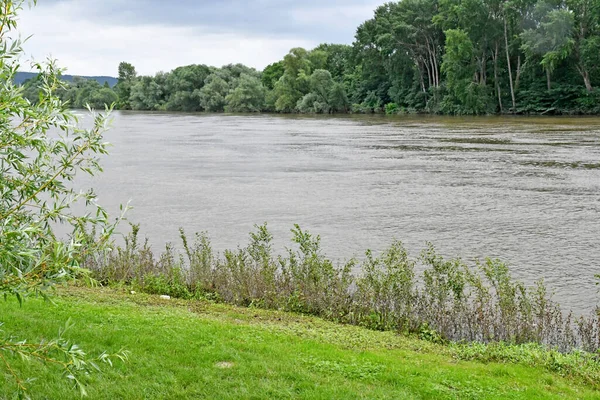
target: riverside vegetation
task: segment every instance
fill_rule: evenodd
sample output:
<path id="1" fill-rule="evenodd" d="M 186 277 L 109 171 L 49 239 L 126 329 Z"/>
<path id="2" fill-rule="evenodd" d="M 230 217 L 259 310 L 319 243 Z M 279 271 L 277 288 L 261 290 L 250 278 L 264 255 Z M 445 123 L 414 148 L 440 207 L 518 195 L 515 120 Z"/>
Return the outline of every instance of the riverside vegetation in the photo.
<path id="1" fill-rule="evenodd" d="M 416 335 L 423 339 L 438 343 L 458 342 L 523 344 L 536 343 L 565 353 L 579 349 L 593 354 L 600 348 L 600 320 L 597 312 L 576 318 L 563 312 L 558 304 L 553 302 L 542 280 L 530 288 L 511 278 L 508 267 L 498 260 L 487 259 L 470 267 L 459 259 L 443 259 L 430 244 L 417 259 L 411 258 L 400 242 L 395 242 L 377 258 L 368 250 L 363 261 L 351 260 L 338 266 L 322 254 L 319 237 L 295 227 L 292 231 L 295 249 L 287 249 L 287 255 L 274 256 L 271 243 L 273 239 L 265 224 L 257 227 L 246 247 L 225 251 L 222 257 L 214 253 L 206 234 L 197 234 L 191 243 L 181 230 L 181 252 L 169 243 L 160 257 L 155 257 L 147 241 L 140 243 L 138 239 L 139 227 L 135 224 L 124 245 L 104 257 L 89 257 L 84 264 L 102 284 L 126 284 L 144 292 L 186 299 L 204 299 L 247 307 L 281 310 L 317 316 L 336 322 L 357 325 L 376 330 L 387 330 Z"/>
<path id="2" fill-rule="evenodd" d="M 147 243 L 139 243 L 137 226 L 123 245 L 111 251 L 116 223 L 111 222 L 92 191 L 76 192 L 69 185 L 78 173 L 95 174 L 101 170 L 97 157 L 107 151 L 101 134 L 107 126 L 107 116 L 96 115 L 92 129 L 82 129 L 57 93 L 68 91 L 54 63 L 38 64 L 40 89 L 34 102 L 26 98 L 27 88 L 13 84 L 22 51 L 20 42 L 12 39 L 22 1 L 0 0 L 0 294 L 4 297 L 0 340 L 1 396 L 28 397 L 30 387 L 47 396 L 61 398 L 77 396 L 73 384 L 86 394 L 85 381 L 99 384 L 108 397 L 187 395 L 191 393 L 213 397 L 251 397 L 267 392 L 280 397 L 351 397 L 373 392 L 380 397 L 539 397 L 558 398 L 566 396 L 593 398 L 600 378 L 598 315 L 576 318 L 563 314 L 540 283 L 532 290 L 511 279 L 507 267 L 491 259 L 469 269 L 459 260 L 444 260 L 429 246 L 418 259 L 410 258 L 400 243 L 394 243 L 380 258 L 367 253 L 365 262 L 352 260 L 338 267 L 321 253 L 320 240 L 296 226 L 292 232 L 296 249 L 276 258 L 266 226 L 258 226 L 247 247 L 215 255 L 206 235 L 200 234 L 191 243 L 182 230 L 182 252 L 171 245 L 156 259 Z M 124 295 L 108 295 L 100 289 L 77 292 L 72 286 L 56 300 L 56 309 L 34 297 L 48 299 L 47 289 L 75 279 L 115 285 L 197 301 L 174 303 L 186 308 L 205 307 L 213 315 L 221 313 L 221 319 L 203 316 L 199 325 L 190 312 L 174 307 L 160 311 L 132 306 Z M 237 328 L 226 316 L 236 314 L 243 321 L 249 309 L 253 315 L 301 321 L 291 329 L 279 323 Z M 134 353 L 132 364 L 118 363 L 103 376 L 89 374 L 103 370 L 100 365 L 129 360 L 129 352 L 120 349 L 123 345 Z M 71 228 L 68 241 L 61 240 L 52 228 L 59 222 Z M 90 212 L 82 215 L 73 209 L 78 201 L 88 206 Z M 309 319 L 292 314 L 266 312 L 260 308 L 310 315 Z M 217 305 L 217 301 L 247 307 L 243 310 Z M 314 317 L 361 327 L 332 325 Z M 84 348 L 65 338 L 69 327 L 72 335 Z M 157 300 L 141 296 L 142 307 Z M 82 325 L 75 331 L 71 321 L 72 317 Z M 517 363 L 507 369 L 495 362 Z M 337 329 L 347 333 L 343 338 L 332 333 Z M 346 345 L 357 337 L 361 338 L 354 347 Z M 418 341 L 397 334 L 417 335 Z M 136 383 L 130 386 L 125 379 L 132 376 Z M 256 366 L 273 364 L 276 370 Z M 487 365 L 463 360 L 493 362 Z M 390 346 L 401 350 L 388 354 Z M 424 346 L 432 352 L 418 353 Z M 360 276 L 352 273 L 362 267 Z"/>
<path id="3" fill-rule="evenodd" d="M 88 104 L 98 108 L 115 102 L 120 109 L 146 110 L 227 112 L 380 113 L 492 114 L 499 113 L 600 114 L 600 11 L 600 4 L 595 0 L 405 0 L 386 3 L 375 10 L 374 17 L 359 26 L 352 45 L 322 44 L 311 50 L 295 47 L 281 60 L 260 71 L 238 64 L 216 68 L 201 64 L 185 66 L 151 76 L 138 76 L 133 65 L 123 62 L 118 67 L 118 82 L 114 89 L 93 80 L 76 79 L 60 92 L 61 98 L 77 108 Z M 26 94 L 33 102 L 37 99 L 37 81 L 25 83 Z"/>

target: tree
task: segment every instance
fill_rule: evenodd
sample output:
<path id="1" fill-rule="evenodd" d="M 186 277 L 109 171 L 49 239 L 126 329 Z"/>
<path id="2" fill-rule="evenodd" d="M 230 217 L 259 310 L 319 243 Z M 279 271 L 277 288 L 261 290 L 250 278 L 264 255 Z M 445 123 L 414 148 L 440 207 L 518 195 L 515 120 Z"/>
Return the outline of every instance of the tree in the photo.
<path id="1" fill-rule="evenodd" d="M 440 11 L 434 18 L 434 22 L 444 30 L 453 29 L 460 29 L 466 33 L 473 46 L 473 60 L 476 64 L 475 81 L 482 87 L 488 84 L 488 60 L 492 58 L 493 66 L 494 84 L 498 99 L 498 108 L 502 112 L 503 107 L 499 71 L 499 54 L 503 40 L 503 28 L 501 2 L 497 0 L 440 0 Z"/>
<path id="2" fill-rule="evenodd" d="M 187 65 L 189 66 L 178 67 L 169 73 L 165 85 L 165 94 L 168 100 L 165 106 L 167 110 L 192 112 L 202 110 L 199 94 L 207 77 L 211 74 L 211 69 L 205 65 Z"/>
<path id="3" fill-rule="evenodd" d="M 592 83 L 594 77 L 600 77 L 600 50 L 600 36 L 596 36 L 594 37 L 586 38 L 578 42 L 577 50 L 579 54 L 579 62 L 577 65 L 577 69 L 583 78 L 586 89 L 590 93 L 593 89 Z"/>
<path id="4" fill-rule="evenodd" d="M 309 52 L 302 48 L 294 48 L 284 57 L 283 61 L 284 71 L 291 76 L 295 78 L 303 71 L 306 75 L 310 75 L 311 69 L 311 62 L 309 58 Z"/>
<path id="5" fill-rule="evenodd" d="M 480 114 L 486 112 L 486 108 L 485 83 L 480 83 L 476 76 L 477 64 L 473 62 L 474 56 L 474 47 L 468 35 L 463 30 L 457 29 L 445 31 L 446 40 L 445 51 L 441 70 L 446 76 L 446 85 L 448 90 L 448 94 L 444 99 L 442 109 L 451 114 Z"/>
<path id="6" fill-rule="evenodd" d="M 305 113 L 321 113 L 328 112 L 329 110 L 326 104 L 320 103 L 318 96 L 312 92 L 305 95 L 299 100 L 298 100 L 297 104 L 295 108 L 298 112 Z"/>
<path id="7" fill-rule="evenodd" d="M 451 102 L 454 100 L 462 106 L 467 100 L 468 87 L 471 85 L 475 71 L 475 66 L 473 62 L 474 51 L 472 42 L 464 31 L 459 29 L 452 29 L 445 31 L 446 38 L 445 53 L 443 57 L 442 72 L 447 76 L 446 84 L 450 94 L 447 98 Z"/>
<path id="8" fill-rule="evenodd" d="M 121 62 L 118 67 L 118 83 L 120 83 L 129 82 L 133 80 L 137 77 L 137 73 L 135 68 L 132 64 L 125 62 Z"/>
<path id="9" fill-rule="evenodd" d="M 86 108 L 88 105 L 95 109 L 103 109 L 108 106 L 111 106 L 118 101 L 118 96 L 110 87 L 106 81 L 102 86 L 96 79 L 86 79 L 79 77 L 73 77 L 73 82 L 63 82 L 57 87 L 55 92 L 56 96 L 73 108 Z M 23 96 L 34 104 L 38 104 L 43 81 L 42 83 L 39 76 L 24 82 L 22 86 L 24 91 Z"/>
<path id="10" fill-rule="evenodd" d="M 260 78 L 260 72 L 252 68 L 239 63 L 237 64 L 229 64 L 224 66 L 219 69 L 219 74 L 229 85 L 230 89 L 233 89 L 238 86 L 240 80 L 242 75 L 245 75 L 253 77 Z"/>
<path id="11" fill-rule="evenodd" d="M 551 90 L 551 75 L 561 61 L 570 56 L 574 43 L 572 36 L 572 28 L 574 24 L 573 15 L 571 11 L 564 9 L 556 9 L 550 4 L 540 0 L 535 7 L 535 13 L 539 22 L 535 28 L 528 29 L 521 33 L 521 38 L 523 42 L 521 47 L 530 60 L 541 58 L 540 64 L 546 73 L 547 81 L 547 89 Z"/>
<path id="12" fill-rule="evenodd" d="M 15 296 L 21 303 L 30 295 L 47 296 L 46 290 L 55 284 L 86 275 L 80 264 L 87 256 L 106 249 L 116 225 L 109 223 L 107 213 L 98 205 L 93 191 L 76 192 L 68 183 L 79 173 L 94 174 L 101 170 L 96 155 L 107 153 L 107 146 L 102 135 L 107 126 L 107 115 L 95 115 L 92 129 L 84 129 L 76 125 L 76 120 L 56 94 L 57 90 L 65 84 L 59 80 L 60 71 L 53 62 L 33 65 L 38 69 L 39 92 L 37 104 L 33 104 L 24 97 L 23 89 L 13 83 L 23 51 L 19 40 L 14 40 L 17 14 L 22 7 L 23 1 L 0 0 L 0 102 L 2 111 L 0 115 L 0 297 Z M 69 378 L 85 392 L 80 380 L 81 374 L 94 369 L 94 360 L 67 340 L 61 332 L 56 339 L 37 342 L 9 334 L 0 336 L 0 368 L 15 379 L 19 397 L 25 397 L 27 380 L 19 376 L 10 365 L 15 358 L 51 363 L 62 367 Z M 52 229 L 58 222 L 71 228 L 68 238 L 62 241 Z M 72 208 L 77 203 L 85 204 L 90 212 L 82 215 Z M 92 240 L 86 231 L 93 226 L 99 234 L 98 240 Z M 110 356 L 103 354 L 97 359 L 108 362 Z M 127 354 L 121 353 L 119 357 L 124 359 Z"/>
<path id="13" fill-rule="evenodd" d="M 115 92 L 111 89 L 103 86 L 100 90 L 93 92 L 88 100 L 89 106 L 94 109 L 102 109 L 108 106 L 109 108 L 112 104 L 117 102 L 118 98 Z"/>
<path id="14" fill-rule="evenodd" d="M 345 75 L 351 72 L 352 66 L 352 47 L 347 45 L 337 44 L 321 44 L 315 49 L 325 53 L 326 55 L 326 62 L 323 68 L 330 72 L 334 80 L 338 81 L 342 81 Z"/>
<path id="15" fill-rule="evenodd" d="M 397 3 L 388 3 L 380 12 L 388 18 L 385 24 L 389 24 L 389 29 L 381 33 L 379 39 L 384 46 L 399 48 L 408 53 L 414 62 L 429 87 L 436 88 L 440 86 L 440 68 L 443 37 L 441 29 L 434 24 L 433 20 L 438 8 L 438 0 L 405 0 Z"/>
<path id="16" fill-rule="evenodd" d="M 269 65 L 264 69 L 262 73 L 261 80 L 263 84 L 268 90 L 272 90 L 277 82 L 284 74 L 284 70 L 283 61 L 280 61 Z"/>
<path id="17" fill-rule="evenodd" d="M 567 0 L 568 7 L 572 10 L 575 24 L 573 29 L 574 45 L 574 53 L 576 57 L 576 62 L 575 66 L 582 78 L 587 91 L 590 92 L 593 90 L 592 81 L 592 77 L 600 72 L 600 30 L 600 4 L 595 0 Z"/>
<path id="18" fill-rule="evenodd" d="M 214 112 L 223 112 L 227 101 L 225 99 L 229 92 L 229 84 L 217 74 L 213 73 L 206 78 L 204 86 L 199 91 L 200 104 L 205 111 Z"/>
<path id="19" fill-rule="evenodd" d="M 212 111 L 256 109 L 262 91 L 250 77 L 260 79 L 266 99 L 259 109 L 280 112 L 343 112 L 352 109 L 359 112 L 381 111 L 383 105 L 395 103 L 398 110 L 435 113 L 542 112 L 595 113 L 596 88 L 600 83 L 600 3 L 596 0 L 403 0 L 390 2 L 376 8 L 374 16 L 357 27 L 353 45 L 321 44 L 312 50 L 293 48 L 280 61 L 270 64 L 261 72 L 240 64 L 232 64 L 217 68 L 204 65 L 189 65 L 150 77 L 138 77 L 133 66 L 124 62 L 119 65 L 119 82 L 115 88 L 118 98 L 117 107 L 143 110 Z M 96 106 L 114 98 L 107 90 L 103 91 L 92 82 L 76 81 L 58 94 L 77 108 L 89 103 Z M 456 52 L 446 57 L 445 70 L 441 68 L 448 49 L 455 50 L 456 40 L 448 48 L 445 31 L 465 33 L 463 44 L 471 43 L 470 59 L 456 60 Z M 328 88 L 315 89 L 315 79 L 324 75 L 315 71 L 328 71 Z M 472 77 L 454 75 L 452 64 L 459 62 Z M 37 102 L 34 82 L 26 82 L 27 98 Z M 259 96 L 249 104 L 247 96 L 253 93 Z M 211 87 L 204 88 L 210 75 Z M 556 90 L 549 91 L 552 82 Z M 560 93 L 557 99 L 552 93 Z"/>
<path id="20" fill-rule="evenodd" d="M 283 60 L 284 73 L 274 86 L 273 92 L 274 104 L 276 111 L 287 112 L 291 112 L 295 110 L 299 100 L 309 92 L 309 79 L 311 72 L 311 62 L 309 58 L 309 52 L 302 48 L 292 48 Z"/>
<path id="21" fill-rule="evenodd" d="M 246 74 L 242 74 L 239 79 L 238 86 L 226 96 L 226 103 L 225 112 L 259 112 L 263 110 L 265 106 L 265 95 L 266 91 L 261 82 L 258 78 Z"/>
<path id="22" fill-rule="evenodd" d="M 371 113 L 372 112 L 379 112 L 383 104 L 381 98 L 373 90 L 366 95 L 365 99 L 361 105 L 362 111 Z"/>
<path id="23" fill-rule="evenodd" d="M 361 103 L 370 92 L 375 92 L 379 98 L 387 96 L 392 85 L 390 75 L 391 60 L 394 54 L 403 54 L 403 51 L 394 46 L 385 46 L 386 42 L 380 35 L 389 33 L 389 8 L 382 6 L 375 11 L 375 18 L 367 21 L 358 27 L 353 48 L 356 64 L 351 72 L 347 73 L 344 79 L 353 103 Z"/>
<path id="24" fill-rule="evenodd" d="M 167 83 L 169 74 L 159 73 L 154 77 L 144 76 L 136 80 L 135 84 L 132 86 L 130 100 L 131 109 L 136 110 L 159 110 L 164 109 L 168 98 Z"/>
<path id="25" fill-rule="evenodd" d="M 97 81 L 93 80 L 88 80 L 81 78 L 77 79 L 75 84 L 76 90 L 75 95 L 75 99 L 72 105 L 77 108 L 85 108 L 88 104 L 91 106 L 91 101 L 96 92 L 102 89 L 101 85 Z M 100 106 L 104 109 L 104 103 Z"/>
<path id="26" fill-rule="evenodd" d="M 332 111 L 335 112 L 344 113 L 348 112 L 349 105 L 350 105 L 346 91 L 344 85 L 341 83 L 334 83 L 331 88 L 328 97 L 328 101 Z"/>
<path id="27" fill-rule="evenodd" d="M 298 103 L 296 108 L 302 112 L 330 113 L 332 109 L 330 102 L 332 98 L 331 94 L 335 84 L 328 70 L 318 69 L 313 72 L 309 79 L 310 85 L 310 93 L 306 94 Z M 338 105 L 339 107 L 339 102 L 344 100 L 339 98 L 340 94 L 336 92 Z"/>
<path id="28" fill-rule="evenodd" d="M 327 52 L 318 48 L 315 48 L 308 53 L 307 57 L 310 65 L 310 70 L 314 71 L 318 69 L 325 69 L 327 65 L 328 56 Z"/>
<path id="29" fill-rule="evenodd" d="M 327 70 L 321 69 L 316 69 L 310 77 L 310 90 L 317 95 L 318 100 L 323 103 L 327 104 L 329 100 L 329 96 L 332 88 L 334 84 L 331 74 Z"/>
<path id="30" fill-rule="evenodd" d="M 35 104 L 39 101 L 40 87 L 40 81 L 37 77 L 25 80 L 22 85 L 23 91 L 23 97 L 29 101 L 33 104 Z M 66 93 L 68 90 L 63 91 Z"/>
<path id="31" fill-rule="evenodd" d="M 367 21 L 358 27 L 353 48 L 355 61 L 359 66 L 355 68 L 349 88 L 352 100 L 359 108 L 367 104 L 372 104 L 375 97 L 382 103 L 388 103 L 393 95 L 394 100 L 409 107 L 425 108 L 429 97 L 431 109 L 437 102 L 441 79 L 439 71 L 442 55 L 443 31 L 432 21 L 438 9 L 438 0 L 407 0 L 400 2 L 391 2 L 377 8 L 373 19 Z M 368 106 L 363 110 L 368 113 Z M 365 102 L 368 95 L 369 101 Z"/>
<path id="32" fill-rule="evenodd" d="M 271 96 L 275 110 L 279 112 L 293 112 L 298 101 L 303 95 L 302 91 L 298 90 L 297 86 L 296 79 L 287 72 L 285 72 L 283 76 L 279 79 L 275 85 Z"/>
<path id="33" fill-rule="evenodd" d="M 131 94 L 131 89 L 137 77 L 137 73 L 135 68 L 132 64 L 125 62 L 121 62 L 118 67 L 118 81 L 115 89 L 118 99 L 117 103 L 117 107 L 121 109 L 132 109 L 129 101 Z"/>

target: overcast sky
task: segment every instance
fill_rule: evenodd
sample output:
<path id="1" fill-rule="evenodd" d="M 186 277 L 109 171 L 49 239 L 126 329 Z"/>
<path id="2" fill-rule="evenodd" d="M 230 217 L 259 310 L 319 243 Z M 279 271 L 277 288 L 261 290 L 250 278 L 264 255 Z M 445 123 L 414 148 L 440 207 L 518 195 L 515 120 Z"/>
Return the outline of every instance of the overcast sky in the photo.
<path id="1" fill-rule="evenodd" d="M 153 74 L 159 71 L 168 71 L 179 66 L 197 63 L 218 66 L 238 62 L 260 69 L 280 59 L 293 47 L 311 48 L 321 43 L 352 43 L 356 27 L 373 16 L 373 10 L 384 0 L 307 0 L 301 1 L 281 0 L 39 0 L 37 6 L 31 9 L 27 8 L 20 15 L 19 30 L 23 36 L 34 35 L 25 45 L 27 55 L 41 61 L 49 55 L 57 59 L 61 67 L 66 67 L 69 74 L 82 75 L 115 75 L 120 61 L 131 62 L 140 74 Z"/>

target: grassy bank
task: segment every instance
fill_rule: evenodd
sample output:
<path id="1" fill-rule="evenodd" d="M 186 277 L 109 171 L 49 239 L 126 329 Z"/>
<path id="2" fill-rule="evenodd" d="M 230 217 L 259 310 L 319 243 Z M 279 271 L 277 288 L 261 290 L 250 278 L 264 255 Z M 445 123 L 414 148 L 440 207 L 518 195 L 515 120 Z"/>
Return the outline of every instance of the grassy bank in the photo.
<path id="1" fill-rule="evenodd" d="M 552 371 L 543 365 L 533 367 L 523 362 L 482 362 L 461 360 L 456 349 L 386 332 L 377 332 L 358 327 L 334 324 L 317 318 L 288 313 L 236 307 L 195 300 L 166 300 L 143 294 L 130 294 L 127 290 L 72 288 L 61 290 L 53 305 L 34 298 L 26 302 L 22 310 L 14 299 L 0 304 L 0 315 L 6 332 L 18 332 L 20 337 L 35 338 L 53 337 L 69 316 L 77 327 L 66 335 L 91 353 L 125 348 L 132 353 L 128 364 L 119 363 L 88 379 L 88 392 L 92 399 L 191 398 L 258 398 L 349 399 L 360 398 L 419 399 L 490 398 L 507 399 L 600 398 L 600 393 L 594 389 L 593 379 Z M 41 398 L 77 398 L 78 394 L 66 380 L 39 365 L 22 364 L 14 359 L 18 372 L 25 376 L 39 376 L 30 389 Z M 12 382 L 7 374 L 0 381 L 3 396 L 13 391 Z"/>

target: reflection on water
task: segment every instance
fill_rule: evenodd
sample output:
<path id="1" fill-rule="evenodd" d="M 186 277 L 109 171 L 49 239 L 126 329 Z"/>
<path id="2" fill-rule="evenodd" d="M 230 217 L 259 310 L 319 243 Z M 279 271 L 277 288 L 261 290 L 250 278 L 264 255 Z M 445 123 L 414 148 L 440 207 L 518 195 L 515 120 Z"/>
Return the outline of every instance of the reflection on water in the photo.
<path id="1" fill-rule="evenodd" d="M 362 255 L 367 247 L 379 252 L 395 238 L 402 240 L 415 256 L 431 240 L 442 254 L 470 259 L 487 256 L 500 257 L 512 265 L 516 276 L 529 282 L 544 277 L 562 303 L 579 311 L 590 309 L 597 302 L 593 274 L 600 272 L 600 245 L 600 118 L 511 118 L 383 117 L 360 116 L 329 118 L 288 116 L 242 116 L 120 113 L 115 115 L 114 129 L 106 136 L 115 145 L 105 164 L 105 173 L 93 182 L 103 204 L 116 213 L 119 204 L 131 199 L 134 208 L 128 219 L 142 224 L 142 230 L 157 247 L 178 237 L 178 226 L 189 232 L 207 230 L 217 250 L 244 244 L 253 225 L 267 221 L 280 249 L 289 244 L 290 230 L 294 223 L 321 235 L 326 254 L 339 260 Z"/>

